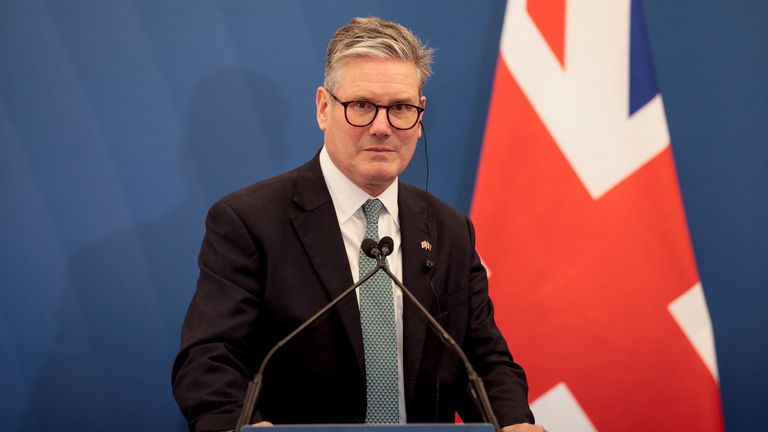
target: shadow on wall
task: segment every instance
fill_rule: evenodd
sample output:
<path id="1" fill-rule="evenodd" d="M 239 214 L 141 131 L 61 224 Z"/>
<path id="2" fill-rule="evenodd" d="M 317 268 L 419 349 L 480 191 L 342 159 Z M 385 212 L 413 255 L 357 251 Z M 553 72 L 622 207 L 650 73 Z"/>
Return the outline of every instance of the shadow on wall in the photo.
<path id="1" fill-rule="evenodd" d="M 116 232 L 83 248 L 71 256 L 58 311 L 56 338 L 31 390 L 31 396 L 21 422 L 21 430 L 104 430 L 117 431 L 154 430 L 186 430 L 186 425 L 171 395 L 171 364 L 178 348 L 181 323 L 193 291 L 197 273 L 196 258 L 203 232 L 203 222 L 207 208 L 221 195 L 273 174 L 286 163 L 287 148 L 283 137 L 289 105 L 275 83 L 253 71 L 230 69 L 211 74 L 200 82 L 189 101 L 180 154 L 185 193 L 179 204 L 162 216 Z M 122 201 L 124 197 L 104 197 L 104 205 Z"/>

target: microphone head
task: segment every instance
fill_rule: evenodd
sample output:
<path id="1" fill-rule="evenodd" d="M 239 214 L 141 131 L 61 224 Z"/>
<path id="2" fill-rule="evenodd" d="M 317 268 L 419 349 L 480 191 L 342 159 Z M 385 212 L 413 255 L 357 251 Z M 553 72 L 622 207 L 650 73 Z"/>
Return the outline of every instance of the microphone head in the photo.
<path id="1" fill-rule="evenodd" d="M 386 236 L 379 241 L 378 246 L 382 253 L 385 257 L 389 255 L 393 252 L 394 247 L 394 243 L 392 237 Z"/>
<path id="2" fill-rule="evenodd" d="M 380 253 L 379 248 L 379 244 L 374 240 L 369 238 L 365 238 L 361 244 L 361 248 L 365 255 L 371 258 L 376 258 Z"/>

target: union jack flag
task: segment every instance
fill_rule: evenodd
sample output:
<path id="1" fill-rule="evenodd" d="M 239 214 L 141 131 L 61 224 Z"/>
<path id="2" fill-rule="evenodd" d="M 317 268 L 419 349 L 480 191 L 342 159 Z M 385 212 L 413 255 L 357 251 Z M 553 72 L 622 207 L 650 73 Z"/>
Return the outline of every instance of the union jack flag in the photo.
<path id="1" fill-rule="evenodd" d="M 552 430 L 577 431 L 689 430 L 694 431 L 720 431 L 724 429 L 711 324 L 693 253 L 675 171 L 662 98 L 657 87 L 640 0 L 509 0 L 503 25 L 499 58 L 471 212 L 477 228 L 477 247 L 489 274 L 497 321 L 529 377 L 532 405 L 537 421 Z"/>

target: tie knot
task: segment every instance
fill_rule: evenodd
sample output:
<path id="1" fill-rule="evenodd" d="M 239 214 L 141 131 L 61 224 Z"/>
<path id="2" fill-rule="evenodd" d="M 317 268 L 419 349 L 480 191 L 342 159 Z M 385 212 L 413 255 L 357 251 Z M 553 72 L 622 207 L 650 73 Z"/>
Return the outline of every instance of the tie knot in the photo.
<path id="1" fill-rule="evenodd" d="M 362 207 L 367 220 L 369 225 L 373 224 L 377 224 L 380 211 L 382 206 L 382 202 L 377 199 L 368 199 Z"/>
<path id="2" fill-rule="evenodd" d="M 378 219 L 382 204 L 380 200 L 376 199 L 368 199 L 362 207 L 367 221 L 366 232 L 365 236 L 377 241 L 379 240 L 378 227 Z"/>

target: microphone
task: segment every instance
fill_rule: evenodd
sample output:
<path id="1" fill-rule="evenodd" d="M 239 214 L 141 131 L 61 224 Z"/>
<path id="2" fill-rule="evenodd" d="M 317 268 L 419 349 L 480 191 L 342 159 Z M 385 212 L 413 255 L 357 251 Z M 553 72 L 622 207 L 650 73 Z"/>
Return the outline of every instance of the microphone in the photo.
<path id="1" fill-rule="evenodd" d="M 376 258 L 378 263 L 380 259 L 383 259 L 391 254 L 394 248 L 394 243 L 391 237 L 386 236 L 377 243 L 374 239 L 366 238 L 362 243 L 361 248 L 368 258 Z"/>
<path id="2" fill-rule="evenodd" d="M 362 241 L 361 248 L 365 254 L 367 256 L 371 258 L 378 259 L 379 255 L 382 253 L 380 249 L 379 244 L 374 240 L 370 238 L 367 238 Z"/>
<path id="3" fill-rule="evenodd" d="M 455 352 L 464 364 L 470 382 L 469 391 L 471 397 L 482 416 L 484 421 L 493 425 L 495 431 L 500 432 L 500 426 L 496 417 L 492 410 L 490 402 L 482 380 L 474 369 L 460 346 L 432 316 L 416 298 L 397 278 L 390 270 L 385 260 L 386 256 L 393 252 L 394 243 L 391 237 L 385 236 L 376 245 L 374 240 L 366 239 L 363 244 L 369 246 L 363 249 L 367 256 L 377 259 L 377 266 L 374 270 L 382 269 L 402 292 L 414 305 L 422 316 L 442 340 L 447 345 Z"/>
<path id="4" fill-rule="evenodd" d="M 385 263 L 380 244 L 371 239 L 367 238 L 361 243 L 361 248 L 367 256 L 377 258 L 377 265 L 356 283 L 346 289 L 336 297 L 276 344 L 266 355 L 262 361 L 258 371 L 248 386 L 241 413 L 234 431 L 240 432 L 242 428 L 248 425 L 252 422 L 253 415 L 262 385 L 264 371 L 269 361 L 278 350 L 321 316 L 371 278 L 377 272 L 382 269 Z M 391 253 L 393 243 L 390 237 L 387 254 Z"/>
<path id="5" fill-rule="evenodd" d="M 392 237 L 386 236 L 380 240 L 378 245 L 380 250 L 383 257 L 389 256 L 394 250 L 394 243 Z"/>

